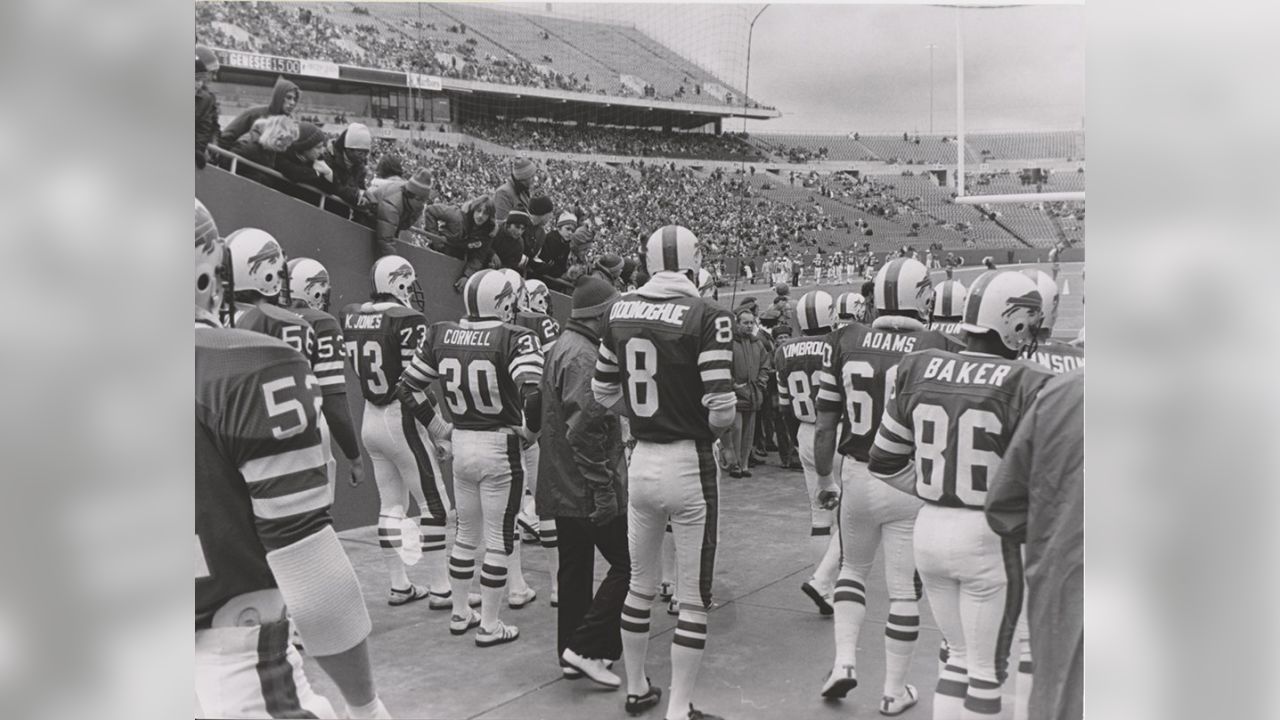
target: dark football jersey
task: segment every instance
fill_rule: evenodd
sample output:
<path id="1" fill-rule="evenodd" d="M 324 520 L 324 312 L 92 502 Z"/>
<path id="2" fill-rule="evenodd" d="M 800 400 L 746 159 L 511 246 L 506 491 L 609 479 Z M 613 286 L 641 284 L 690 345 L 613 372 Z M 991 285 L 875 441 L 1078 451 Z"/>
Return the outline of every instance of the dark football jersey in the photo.
<path id="1" fill-rule="evenodd" d="M 315 378 L 300 355 L 284 343 L 256 332 L 239 329 L 197 327 L 195 334 L 195 556 L 196 628 L 207 628 L 216 610 L 230 598 L 247 592 L 277 587 L 265 557 L 268 552 L 294 543 L 330 524 L 328 484 L 318 420 L 322 398 Z"/>
<path id="2" fill-rule="evenodd" d="M 802 422 L 815 423 L 817 419 L 817 399 L 825 340 L 823 336 L 794 337 L 783 341 L 776 350 L 774 359 L 777 376 L 777 389 L 780 406 L 789 408 L 796 418 Z"/>
<path id="3" fill-rule="evenodd" d="M 1046 339 L 1039 342 L 1035 352 L 1030 355 L 1029 359 L 1051 370 L 1055 375 L 1064 373 L 1085 365 L 1084 349 L 1076 346 L 1050 339 Z"/>
<path id="4" fill-rule="evenodd" d="M 341 331 L 337 319 L 323 311 L 306 306 L 290 308 L 310 324 L 315 334 L 315 361 L 313 365 L 313 372 L 316 376 L 324 395 L 346 392 L 345 364 L 346 352 Z"/>
<path id="5" fill-rule="evenodd" d="M 886 398 L 890 396 L 899 363 L 906 354 L 929 348 L 961 350 L 957 344 L 940 333 L 930 330 L 901 332 L 888 329 L 878 329 L 855 323 L 828 334 L 817 399 L 817 410 L 843 412 L 847 430 L 842 434 L 839 451 L 860 461 L 866 461 L 885 407 Z"/>
<path id="6" fill-rule="evenodd" d="M 393 302 L 366 303 L 349 305 L 343 310 L 341 327 L 345 339 L 346 355 L 357 375 L 362 393 L 367 401 L 379 406 L 388 405 L 395 397 L 396 386 L 404 370 L 410 363 L 426 332 L 427 324 L 425 317 L 418 311 Z"/>
<path id="7" fill-rule="evenodd" d="M 258 332 L 281 340 L 300 353 L 307 360 L 313 371 L 317 361 L 317 348 L 315 332 L 311 325 L 294 311 L 268 304 L 252 306 L 238 305 L 235 320 L 235 328 Z"/>
<path id="8" fill-rule="evenodd" d="M 539 384 L 542 376 L 543 354 L 536 335 L 528 329 L 496 320 L 478 321 L 464 320 L 436 322 L 428 330 L 425 339 L 404 376 L 404 383 L 410 390 L 424 392 L 431 383 L 438 379 L 442 381 L 443 396 L 456 428 L 471 430 L 492 430 L 523 425 L 523 403 L 520 387 L 525 384 Z"/>
<path id="9" fill-rule="evenodd" d="M 953 337 L 959 337 L 961 331 L 960 328 L 961 320 L 935 320 L 931 322 L 930 329 L 940 332 Z"/>
<path id="10" fill-rule="evenodd" d="M 604 385 L 620 384 L 633 436 L 640 440 L 663 443 L 689 439 L 709 441 L 714 439 L 703 400 L 706 395 L 732 394 L 732 353 L 733 323 L 731 315 L 712 301 L 695 296 L 656 300 L 637 294 L 628 294 L 613 304 L 602 336 L 595 380 Z"/>
<path id="11" fill-rule="evenodd" d="M 1011 360 L 983 354 L 927 350 L 909 355 L 899 363 L 894 396 L 890 399 L 870 453 L 869 470 L 880 475 L 892 475 L 914 460 L 917 496 L 928 502 L 945 506 L 983 509 L 989 482 L 994 477 L 1022 414 L 1051 375 L 1047 369 L 1024 359 Z"/>
<path id="12" fill-rule="evenodd" d="M 545 354 L 558 337 L 561 331 L 561 327 L 557 321 L 546 314 L 529 311 L 521 311 L 516 314 L 513 324 L 531 330 L 538 338 Z"/>

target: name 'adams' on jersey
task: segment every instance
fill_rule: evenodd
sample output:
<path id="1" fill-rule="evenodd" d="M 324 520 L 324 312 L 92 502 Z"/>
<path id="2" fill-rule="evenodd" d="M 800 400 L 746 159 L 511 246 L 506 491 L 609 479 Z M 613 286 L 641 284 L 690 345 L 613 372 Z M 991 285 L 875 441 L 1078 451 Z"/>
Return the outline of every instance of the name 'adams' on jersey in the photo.
<path id="1" fill-rule="evenodd" d="M 493 430 L 520 426 L 524 423 L 521 385 L 541 383 L 544 355 L 536 335 L 528 329 L 496 320 L 478 321 L 464 320 L 436 322 L 428 330 L 425 339 L 404 376 L 404 384 L 412 391 L 423 392 L 437 379 L 442 380 L 443 396 L 456 428 L 471 430 Z"/>
<path id="2" fill-rule="evenodd" d="M 395 398 L 397 385 L 404 370 L 410 363 L 426 332 L 427 326 L 426 318 L 419 312 L 396 302 L 350 304 L 343 310 L 341 326 L 345 337 L 346 355 L 356 372 L 363 396 L 370 403 L 380 406 L 388 405 Z"/>
<path id="3" fill-rule="evenodd" d="M 825 341 L 825 337 L 807 336 L 786 339 L 777 346 L 774 358 L 777 377 L 777 389 L 780 407 L 789 409 L 800 422 L 817 423 L 817 398 Z"/>
<path id="4" fill-rule="evenodd" d="M 940 505 L 982 510 L 990 481 L 995 475 L 1020 418 L 1052 373 L 1026 359 L 1009 359 L 977 353 L 927 350 L 904 357 L 899 365 L 893 395 L 889 401 L 869 456 L 870 472 L 890 477 L 914 461 L 916 477 L 915 494 L 924 501 Z"/>
<path id="5" fill-rule="evenodd" d="M 195 554 L 196 629 L 208 628 L 215 612 L 228 600 L 243 593 L 278 587 L 266 559 L 267 553 L 302 540 L 331 523 L 329 489 L 318 421 L 322 399 L 316 381 L 302 357 L 282 341 L 245 329 L 197 327 L 195 334 Z"/>
<path id="6" fill-rule="evenodd" d="M 689 439 L 708 441 L 714 440 L 705 403 L 707 396 L 732 394 L 732 354 L 733 322 L 730 313 L 705 298 L 681 296 L 668 299 L 653 299 L 631 292 L 613 304 L 602 336 L 594 381 L 604 387 L 620 386 L 633 436 L 642 441 L 664 443 Z"/>
<path id="7" fill-rule="evenodd" d="M 844 412 L 848 430 L 842 436 L 839 452 L 865 463 L 880 423 L 887 397 L 891 395 L 899 364 L 906 354 L 930 348 L 959 350 L 963 348 L 941 333 L 931 330 L 898 331 L 855 323 L 836 330 L 827 336 L 817 402 L 818 411 Z"/>
<path id="8" fill-rule="evenodd" d="M 345 365 L 346 352 L 341 331 L 337 319 L 325 312 L 308 306 L 289 308 L 310 324 L 315 334 L 315 350 L 312 368 L 324 395 L 346 393 Z"/>

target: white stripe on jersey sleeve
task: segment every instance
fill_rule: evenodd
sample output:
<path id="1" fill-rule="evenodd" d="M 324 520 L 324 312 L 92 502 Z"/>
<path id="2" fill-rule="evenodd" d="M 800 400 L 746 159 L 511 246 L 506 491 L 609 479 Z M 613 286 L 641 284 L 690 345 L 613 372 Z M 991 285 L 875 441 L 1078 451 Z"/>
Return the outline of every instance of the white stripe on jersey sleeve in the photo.
<path id="1" fill-rule="evenodd" d="M 240 469 L 247 483 L 255 483 L 325 465 L 325 460 L 321 446 L 318 444 L 313 446 L 247 461 Z"/>
<path id="2" fill-rule="evenodd" d="M 902 440 L 909 442 L 914 441 L 914 433 L 912 429 L 905 426 L 900 423 L 887 411 L 882 414 L 881 427 L 888 430 Z"/>
<path id="3" fill-rule="evenodd" d="M 328 386 L 337 385 L 345 383 L 345 376 L 341 374 L 334 375 L 329 375 L 319 376 L 317 381 L 320 386 Z"/>
<path id="4" fill-rule="evenodd" d="M 701 379 L 705 382 L 711 382 L 719 380 L 730 381 L 732 378 L 730 370 L 726 369 L 713 369 L 711 370 L 704 370 L 700 371 Z"/>
<path id="5" fill-rule="evenodd" d="M 267 520 L 272 520 L 301 514 L 321 509 L 330 504 L 330 495 L 327 483 L 318 486 L 278 497 L 264 498 L 251 498 L 252 507 L 256 517 Z"/>
<path id="6" fill-rule="evenodd" d="M 599 361 L 605 362 L 609 365 L 616 367 L 618 359 L 615 353 L 603 344 L 598 345 L 599 355 Z"/>
<path id="7" fill-rule="evenodd" d="M 707 350 L 700 353 L 698 359 L 698 364 L 714 362 L 732 362 L 732 350 Z"/>
<path id="8" fill-rule="evenodd" d="M 889 440 L 884 432 L 878 432 L 874 441 L 874 445 L 887 453 L 900 456 L 912 455 L 913 451 L 913 446 Z"/>
<path id="9" fill-rule="evenodd" d="M 313 369 L 316 374 L 332 372 L 341 372 L 343 369 L 343 363 L 340 361 L 329 361 L 317 363 Z"/>

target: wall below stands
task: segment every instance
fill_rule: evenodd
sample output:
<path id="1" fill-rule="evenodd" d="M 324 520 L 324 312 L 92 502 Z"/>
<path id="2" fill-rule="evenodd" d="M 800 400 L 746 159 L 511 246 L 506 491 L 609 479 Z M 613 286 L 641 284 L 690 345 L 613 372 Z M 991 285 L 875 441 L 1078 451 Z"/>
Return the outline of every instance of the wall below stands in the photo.
<path id="1" fill-rule="evenodd" d="M 279 240 L 289 257 L 311 257 L 326 265 L 331 277 L 331 312 L 337 315 L 346 304 L 368 300 L 371 292 L 370 270 L 375 259 L 373 230 L 211 166 L 195 172 L 195 194 L 209 209 L 224 236 L 244 226 L 265 229 Z M 421 309 L 430 322 L 458 318 L 463 314 L 462 298 L 451 288 L 462 264 L 459 260 L 402 243 L 400 253 L 414 265 L 423 301 Z M 371 468 L 366 461 L 366 481 L 354 490 L 347 482 L 347 463 L 338 452 L 338 478 L 333 515 L 338 530 L 375 524 L 379 505 Z M 570 298 L 552 292 L 552 314 L 564 324 L 570 308 Z M 356 429 L 360 428 L 364 403 L 359 393 L 347 393 Z M 348 388 L 356 389 L 355 378 L 348 366 Z"/>

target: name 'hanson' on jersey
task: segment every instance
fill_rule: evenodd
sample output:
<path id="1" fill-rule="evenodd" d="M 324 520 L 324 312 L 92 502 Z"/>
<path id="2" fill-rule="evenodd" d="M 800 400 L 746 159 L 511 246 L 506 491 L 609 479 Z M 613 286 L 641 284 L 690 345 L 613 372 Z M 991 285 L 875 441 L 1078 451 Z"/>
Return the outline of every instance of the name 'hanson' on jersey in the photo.
<path id="1" fill-rule="evenodd" d="M 708 422 L 707 397 L 733 393 L 731 374 L 733 326 L 731 315 L 708 299 L 681 295 L 660 300 L 631 292 L 613 304 L 602 336 L 594 386 L 612 389 L 620 385 L 633 436 L 642 441 L 665 443 L 689 439 L 710 441 L 715 438 Z"/>
<path id="2" fill-rule="evenodd" d="M 978 353 L 928 350 L 905 357 L 898 366 L 895 393 L 887 405 L 878 434 L 870 451 L 869 468 L 874 475 L 893 476 L 914 460 L 916 477 L 915 493 L 924 501 L 944 506 L 983 509 L 990 480 L 994 477 L 1022 414 L 1052 374 L 1040 366 L 1023 359 L 1012 360 Z"/>

